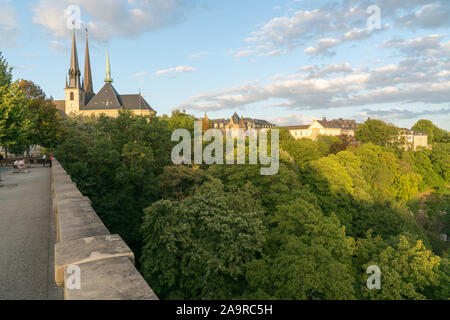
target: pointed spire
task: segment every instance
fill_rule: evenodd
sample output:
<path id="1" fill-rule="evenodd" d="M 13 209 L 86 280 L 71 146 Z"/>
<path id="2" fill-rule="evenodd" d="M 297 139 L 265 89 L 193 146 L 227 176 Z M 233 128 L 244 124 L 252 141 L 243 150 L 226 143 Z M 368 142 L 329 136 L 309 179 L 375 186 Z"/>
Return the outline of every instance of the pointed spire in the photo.
<path id="1" fill-rule="evenodd" d="M 67 90 L 68 86 L 68 81 L 67 76 L 66 74 L 66 80 L 65 87 Z"/>
<path id="2" fill-rule="evenodd" d="M 114 82 L 113 81 L 111 77 L 111 69 L 110 64 L 109 51 L 107 48 L 107 54 L 106 71 L 106 75 L 105 82 L 108 83 Z"/>
<path id="3" fill-rule="evenodd" d="M 80 80 L 81 72 L 79 68 L 78 58 L 77 51 L 75 33 L 75 27 L 73 28 L 72 45 L 71 60 L 69 72 L 69 88 L 80 88 Z"/>
<path id="4" fill-rule="evenodd" d="M 83 86 L 86 93 L 86 96 L 93 96 L 94 94 L 92 76 L 90 60 L 89 48 L 88 39 L 88 30 L 87 28 L 85 29 L 86 33 L 86 43 L 85 60 L 85 64 L 84 77 Z"/>

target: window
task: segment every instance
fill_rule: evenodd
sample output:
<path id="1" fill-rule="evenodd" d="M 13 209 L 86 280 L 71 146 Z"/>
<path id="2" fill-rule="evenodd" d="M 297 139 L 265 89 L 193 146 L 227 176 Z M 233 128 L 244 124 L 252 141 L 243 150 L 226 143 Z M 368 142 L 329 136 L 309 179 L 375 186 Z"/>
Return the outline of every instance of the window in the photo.
<path id="1" fill-rule="evenodd" d="M 74 99 L 74 94 L 72 91 L 70 94 L 70 100 L 73 101 Z"/>

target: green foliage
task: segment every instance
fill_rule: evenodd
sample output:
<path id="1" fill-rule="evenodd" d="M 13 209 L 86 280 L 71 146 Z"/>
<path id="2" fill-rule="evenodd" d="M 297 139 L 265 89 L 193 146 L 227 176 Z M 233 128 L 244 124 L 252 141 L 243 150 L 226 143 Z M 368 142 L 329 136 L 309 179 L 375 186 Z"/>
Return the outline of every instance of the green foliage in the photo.
<path id="1" fill-rule="evenodd" d="M 160 191 L 158 186 L 155 182 L 157 176 L 163 172 L 163 167 L 169 163 L 170 159 L 171 145 L 166 142 L 170 140 L 170 132 L 166 122 L 153 117 L 133 116 L 128 112 L 122 111 L 117 118 L 110 118 L 103 116 L 99 118 L 70 118 L 65 121 L 66 133 L 64 142 L 59 145 L 55 155 L 77 184 L 80 190 L 91 199 L 94 208 L 113 234 L 118 232 L 130 246 L 139 254 L 141 243 L 139 231 L 142 217 L 142 210 L 158 200 Z"/>
<path id="2" fill-rule="evenodd" d="M 411 151 L 405 154 L 405 158 L 411 165 L 414 169 L 414 171 L 422 176 L 423 182 L 420 189 L 423 190 L 427 187 L 431 187 L 439 189 L 443 188 L 445 184 L 443 177 L 436 173 L 433 168 L 433 164 L 430 158 L 431 154 L 429 150 L 420 151 L 414 152 Z"/>
<path id="3" fill-rule="evenodd" d="M 195 117 L 177 111 L 170 117 L 135 117 L 124 111 L 117 119 L 104 117 L 94 118 L 75 117 L 65 120 L 64 141 L 58 147 L 56 156 L 62 163 L 84 194 L 90 197 L 96 210 L 111 231 L 122 235 L 138 257 L 138 267 L 159 297 L 167 299 L 448 299 L 449 273 L 446 244 L 440 240 L 440 233 L 449 233 L 448 198 L 445 194 L 445 183 L 448 179 L 448 143 L 434 144 L 433 149 L 416 152 L 407 152 L 391 143 L 395 127 L 368 122 L 366 129 L 376 132 L 372 142 L 357 144 L 351 137 L 308 139 L 295 140 L 286 129 L 280 132 L 280 165 L 278 175 L 261 176 L 260 165 L 172 165 L 170 159 L 171 144 L 170 137 L 172 129 L 185 128 L 192 132 Z M 382 290 L 369 291 L 366 287 L 367 267 L 373 264 L 380 266 L 382 273 Z M 419 190 L 434 190 L 425 202 L 418 198 Z M 429 221 L 419 224 L 410 207 L 418 217 L 422 209 Z"/>
<path id="4" fill-rule="evenodd" d="M 447 135 L 448 137 L 448 132 L 439 128 L 432 123 L 431 121 L 422 119 L 417 122 L 411 129 L 412 130 L 418 132 L 424 132 L 427 134 L 428 138 L 428 143 L 431 144 L 445 142 L 445 139 Z"/>
<path id="5" fill-rule="evenodd" d="M 344 228 L 340 226 L 339 221 L 336 216 L 326 217 L 315 207 L 303 200 L 299 200 L 278 207 L 273 220 L 275 226 L 268 237 L 263 258 L 252 261 L 248 267 L 247 276 L 251 291 L 247 295 L 254 299 L 354 299 L 353 280 L 349 263 L 351 250 Z"/>
<path id="6" fill-rule="evenodd" d="M 245 288 L 245 267 L 261 249 L 264 239 L 262 219 L 262 209 L 258 201 L 251 200 L 252 194 L 242 190 L 233 193 L 224 191 L 224 187 L 219 180 L 204 183 L 193 195 L 179 202 L 164 200 L 155 203 L 146 210 L 142 230 L 144 237 L 144 245 L 142 257 L 142 271 L 144 276 L 161 298 L 172 299 L 228 299 L 235 296 Z"/>
<path id="7" fill-rule="evenodd" d="M 13 68 L 9 66 L 6 60 L 7 59 L 4 59 L 2 54 L 0 50 L 0 87 L 8 87 L 11 85 L 12 81 L 12 72 Z M 0 98 L 1 100 L 1 95 Z"/>
<path id="8" fill-rule="evenodd" d="M 25 143 L 27 146 L 37 144 L 43 147 L 51 148 L 55 147 L 62 138 L 63 130 L 57 110 L 51 99 L 47 99 L 45 94 L 40 87 L 30 81 L 22 80 L 18 83 L 21 89 L 29 100 L 28 109 L 28 117 L 31 123 L 25 139 Z"/>
<path id="9" fill-rule="evenodd" d="M 391 300 L 416 299 L 426 299 L 424 292 L 428 286 L 435 286 L 439 283 L 440 277 L 439 270 L 440 258 L 436 256 L 429 250 L 427 250 L 421 241 L 409 241 L 405 235 L 400 235 L 392 241 L 392 245 L 388 245 L 384 248 L 380 242 L 380 238 L 375 239 L 373 244 L 368 245 L 367 241 L 361 241 L 357 246 L 356 251 L 357 259 L 361 262 L 365 260 L 366 262 L 362 264 L 362 271 L 371 265 L 378 265 L 381 271 L 381 290 L 370 290 L 364 287 L 362 291 L 363 296 L 370 299 Z"/>
<path id="10" fill-rule="evenodd" d="M 394 139 L 399 133 L 399 129 L 391 124 L 387 124 L 380 120 L 369 119 L 363 124 L 361 124 L 355 134 L 357 140 L 363 143 L 373 143 L 377 145 L 384 145 L 391 144 Z"/>
<path id="11" fill-rule="evenodd" d="M 13 151 L 23 152 L 26 139 L 32 123 L 30 119 L 28 105 L 28 100 L 20 88 L 17 81 L 10 86 L 5 85 L 0 87 L 0 144 Z"/>

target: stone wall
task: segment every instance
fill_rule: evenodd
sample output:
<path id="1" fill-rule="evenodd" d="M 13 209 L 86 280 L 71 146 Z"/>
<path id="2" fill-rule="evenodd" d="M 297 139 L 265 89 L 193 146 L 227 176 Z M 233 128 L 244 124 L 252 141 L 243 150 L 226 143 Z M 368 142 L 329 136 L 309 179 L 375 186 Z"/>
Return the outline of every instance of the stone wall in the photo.
<path id="1" fill-rule="evenodd" d="M 154 300 L 158 299 L 136 268 L 134 264 L 134 254 L 120 236 L 111 234 L 91 206 L 90 200 L 82 195 L 58 161 L 53 159 L 52 175 L 53 211 L 55 215 L 57 244 L 55 246 L 55 280 L 58 285 L 64 288 L 64 299 L 69 300 Z"/>

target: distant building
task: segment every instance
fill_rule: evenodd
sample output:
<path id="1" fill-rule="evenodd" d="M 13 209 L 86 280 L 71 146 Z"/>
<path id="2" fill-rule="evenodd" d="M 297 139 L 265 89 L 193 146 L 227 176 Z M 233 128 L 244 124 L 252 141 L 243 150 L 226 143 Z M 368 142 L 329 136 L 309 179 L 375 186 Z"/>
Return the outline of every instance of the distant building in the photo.
<path id="1" fill-rule="evenodd" d="M 139 94 L 120 95 L 112 85 L 111 71 L 109 53 L 107 53 L 106 74 L 105 83 L 102 89 L 96 94 L 94 93 L 89 52 L 88 38 L 86 34 L 86 45 L 84 77 L 83 82 L 80 81 L 81 73 L 79 66 L 75 35 L 75 29 L 73 32 L 71 58 L 69 73 L 69 80 L 66 76 L 65 95 L 65 100 L 58 100 L 54 102 L 58 110 L 63 114 L 70 114 L 72 113 L 84 115 L 98 115 L 103 114 L 113 117 L 117 116 L 119 110 L 129 110 L 138 115 L 155 115 L 156 113 L 143 97 Z"/>
<path id="2" fill-rule="evenodd" d="M 405 128 L 401 129 L 400 128 L 400 133 L 398 138 L 400 142 L 404 145 L 405 149 L 406 150 L 411 149 L 416 152 L 419 148 L 428 148 L 428 137 L 426 133 L 422 132 L 417 132 Z"/>
<path id="3" fill-rule="evenodd" d="M 239 130 L 242 130 L 247 137 L 249 134 L 249 130 L 254 130 L 255 134 L 261 130 L 267 130 L 271 128 L 275 127 L 275 125 L 265 120 L 255 119 L 240 117 L 235 112 L 230 119 L 208 119 L 206 113 L 204 120 L 209 121 L 210 125 L 212 129 L 219 129 L 225 132 L 225 130 L 231 130 L 233 138 L 239 136 Z"/>
<path id="4" fill-rule="evenodd" d="M 355 132 L 358 128 L 358 125 L 355 120 L 345 120 L 341 118 L 333 120 L 327 120 L 325 117 L 321 120 L 314 120 L 311 125 L 286 126 L 282 127 L 289 130 L 291 134 L 295 139 L 299 139 L 306 138 L 316 140 L 318 136 L 338 136 L 343 135 L 354 136 Z"/>

